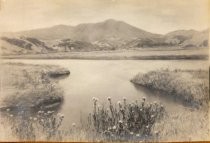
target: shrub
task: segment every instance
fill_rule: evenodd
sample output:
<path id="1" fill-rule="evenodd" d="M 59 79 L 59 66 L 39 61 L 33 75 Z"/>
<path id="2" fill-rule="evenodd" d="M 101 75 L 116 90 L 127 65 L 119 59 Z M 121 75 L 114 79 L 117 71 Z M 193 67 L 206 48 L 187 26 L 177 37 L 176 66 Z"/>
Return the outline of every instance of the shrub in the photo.
<path id="1" fill-rule="evenodd" d="M 119 100 L 118 105 L 118 107 L 114 106 L 110 97 L 108 97 L 109 106 L 107 109 L 104 105 L 102 106 L 98 106 L 98 100 L 97 98 L 93 98 L 93 103 L 94 105 L 93 112 L 89 118 L 89 122 L 93 127 L 94 131 L 101 137 L 110 140 L 124 140 L 133 139 L 140 140 L 143 138 L 147 138 L 154 137 L 157 132 L 156 133 L 152 131 L 152 129 L 155 123 L 159 121 L 165 114 L 165 109 L 163 105 L 159 104 L 156 102 L 152 103 L 148 103 L 146 102 L 146 98 L 143 98 L 141 102 L 136 101 L 135 103 L 129 104 L 127 102 L 126 98 L 124 98 L 122 104 Z"/>

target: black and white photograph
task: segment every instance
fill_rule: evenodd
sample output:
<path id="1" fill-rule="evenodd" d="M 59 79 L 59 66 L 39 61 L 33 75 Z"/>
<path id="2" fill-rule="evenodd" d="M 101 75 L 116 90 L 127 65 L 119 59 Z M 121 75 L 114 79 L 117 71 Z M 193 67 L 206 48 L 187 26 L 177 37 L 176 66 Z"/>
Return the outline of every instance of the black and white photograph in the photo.
<path id="1" fill-rule="evenodd" d="M 0 137 L 0 142 L 7 141 L 33 141 L 74 142 L 159 142 L 210 141 L 209 111 L 210 107 L 209 92 L 209 71 L 210 67 L 209 60 L 209 11 L 210 0 L 205 0 L 0 0 Z"/>

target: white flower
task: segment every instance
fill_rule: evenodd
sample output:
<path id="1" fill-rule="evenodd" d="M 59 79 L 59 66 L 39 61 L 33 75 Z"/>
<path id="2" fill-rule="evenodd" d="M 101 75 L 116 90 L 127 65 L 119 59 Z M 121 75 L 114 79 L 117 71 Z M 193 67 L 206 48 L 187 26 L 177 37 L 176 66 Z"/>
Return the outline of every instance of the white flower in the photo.
<path id="1" fill-rule="evenodd" d="M 123 121 L 121 120 L 119 120 L 119 123 L 123 123 Z"/>
<path id="2" fill-rule="evenodd" d="M 135 133 L 131 132 L 129 133 L 132 135 Z"/>
<path id="3" fill-rule="evenodd" d="M 50 114 L 54 112 L 53 111 L 49 111 L 46 113 Z"/>
<path id="4" fill-rule="evenodd" d="M 43 118 L 42 120 L 41 118 L 41 122 L 44 122 Z"/>
<path id="5" fill-rule="evenodd" d="M 146 99 L 146 97 L 143 97 L 142 100 L 145 101 Z"/>
<path id="6" fill-rule="evenodd" d="M 107 100 L 110 101 L 111 99 L 111 97 L 108 97 Z"/>
<path id="7" fill-rule="evenodd" d="M 154 101 L 154 104 L 157 104 L 157 101 Z"/>
<path id="8" fill-rule="evenodd" d="M 59 115 L 61 116 L 59 117 L 64 118 L 64 115 L 62 114 Z"/>
<path id="9" fill-rule="evenodd" d="M 42 112 L 43 111 L 38 111 L 38 114 L 41 114 Z"/>
<path id="10" fill-rule="evenodd" d="M 34 117 L 34 121 L 37 121 L 37 119 L 38 118 Z"/>
<path id="11" fill-rule="evenodd" d="M 120 105 L 121 105 L 121 102 L 120 101 L 116 102 Z"/>
<path id="12" fill-rule="evenodd" d="M 136 134 L 137 137 L 141 136 L 139 135 L 141 134 Z"/>
<path id="13" fill-rule="evenodd" d="M 28 118 L 31 120 L 34 118 L 30 117 Z"/>
<path id="14" fill-rule="evenodd" d="M 10 114 L 10 117 L 13 117 L 13 114 Z"/>
<path id="15" fill-rule="evenodd" d="M 76 123 L 72 123 L 72 126 L 75 127 L 76 125 Z"/>
<path id="16" fill-rule="evenodd" d="M 92 99 L 94 102 L 96 98 L 94 97 Z"/>
<path id="17" fill-rule="evenodd" d="M 117 126 L 113 126 L 112 130 L 113 128 L 115 131 L 116 127 Z"/>
<path id="18" fill-rule="evenodd" d="M 8 112 L 11 110 L 8 108 L 5 110 Z"/>

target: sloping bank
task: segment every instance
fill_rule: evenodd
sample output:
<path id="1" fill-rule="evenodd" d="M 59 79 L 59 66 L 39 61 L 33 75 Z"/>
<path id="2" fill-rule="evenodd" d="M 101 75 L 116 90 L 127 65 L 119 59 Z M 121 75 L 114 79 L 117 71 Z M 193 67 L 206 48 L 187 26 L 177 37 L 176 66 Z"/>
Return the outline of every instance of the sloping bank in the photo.
<path id="1" fill-rule="evenodd" d="M 2 94 L 0 100 L 0 110 L 9 112 L 14 115 L 20 112 L 26 112 L 32 114 L 40 110 L 57 110 L 60 106 L 63 101 L 63 92 L 62 88 L 58 85 L 59 77 L 68 76 L 70 73 L 68 69 L 62 68 L 58 66 L 44 65 L 37 65 L 18 63 L 5 63 L 1 65 L 1 90 L 0 88 Z"/>
<path id="2" fill-rule="evenodd" d="M 196 70 L 175 70 L 171 71 L 167 69 L 168 70 L 163 70 L 151 71 L 145 74 L 141 74 L 141 73 L 137 74 L 131 81 L 135 84 L 140 85 L 152 90 L 156 90 L 161 91 L 165 94 L 169 96 L 171 96 L 179 100 L 183 101 L 183 103 L 197 107 L 204 106 L 202 105 L 207 105 L 209 97 L 208 92 L 208 71 Z"/>

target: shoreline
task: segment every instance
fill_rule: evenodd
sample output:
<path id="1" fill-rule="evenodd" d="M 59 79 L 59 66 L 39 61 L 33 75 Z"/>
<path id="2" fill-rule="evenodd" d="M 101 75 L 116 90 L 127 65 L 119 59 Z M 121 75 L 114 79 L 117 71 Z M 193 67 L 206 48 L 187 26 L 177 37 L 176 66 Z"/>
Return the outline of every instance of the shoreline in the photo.
<path id="1" fill-rule="evenodd" d="M 8 111 L 12 114 L 18 114 L 19 110 L 30 112 L 36 112 L 40 110 L 46 110 L 50 109 L 57 110 L 61 105 L 63 101 L 63 92 L 61 88 L 58 83 L 59 77 L 68 76 L 71 72 L 67 69 L 65 69 L 58 66 L 41 65 L 37 65 L 18 63 L 4 63 L 0 65 L 2 66 L 3 72 L 4 77 L 2 81 L 3 84 L 0 90 L 4 91 L 4 89 L 12 89 L 9 93 L 5 92 L 1 98 L 2 107 L 0 109 L 3 112 Z"/>
<path id="2" fill-rule="evenodd" d="M 166 51 L 166 50 L 151 49 L 137 50 L 126 50 L 106 51 L 94 51 L 84 52 L 86 51 L 80 52 L 65 52 L 36 54 L 13 55 L 1 55 L 2 60 L 3 59 L 71 59 L 92 60 L 208 60 L 208 49 L 204 48 L 205 49 L 180 49 L 174 50 L 170 49 Z"/>
<path id="3" fill-rule="evenodd" d="M 0 58 L 3 59 L 34 59 L 32 60 L 41 59 L 67 59 L 84 60 L 208 60 L 208 55 L 167 55 L 165 56 L 142 56 L 124 57 L 84 57 L 76 57 L 72 56 L 64 57 L 47 57 L 35 56 L 29 57 L 25 56 L 4 56 Z"/>
<path id="4" fill-rule="evenodd" d="M 138 74 L 130 80 L 133 84 L 147 88 L 147 89 L 161 92 L 166 96 L 170 96 L 185 105 L 194 107 L 199 108 L 204 106 L 205 107 L 207 106 L 209 97 L 208 96 L 208 84 L 207 79 L 208 75 L 208 71 L 203 70 L 196 70 L 188 71 L 176 70 L 172 71 L 166 70 L 159 70 L 157 71 L 151 71 L 147 73 L 143 74 L 140 73 Z"/>

